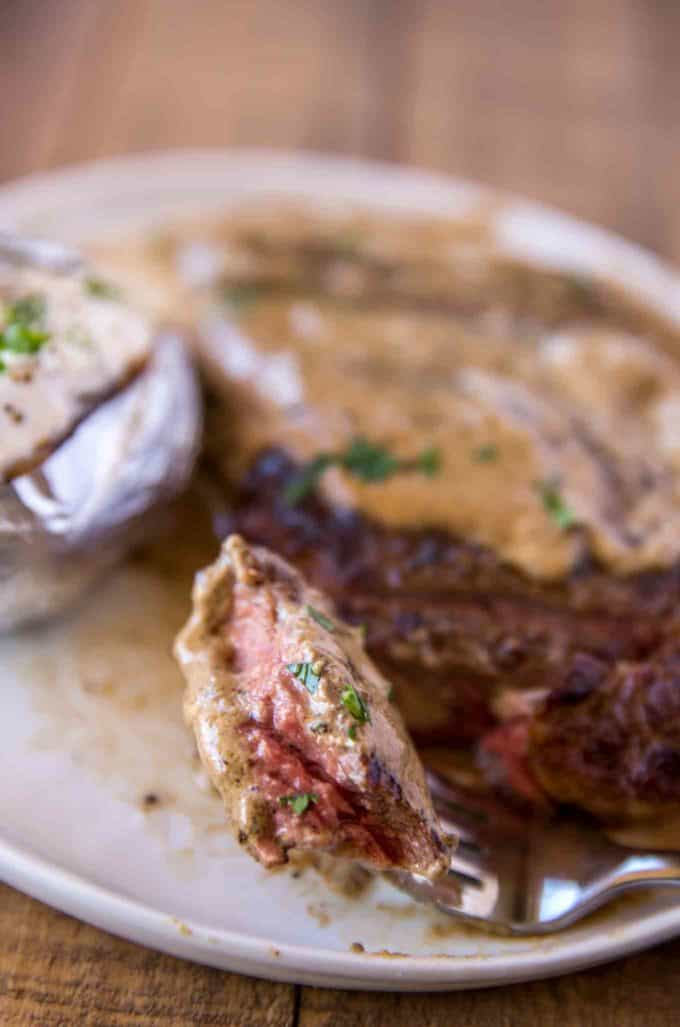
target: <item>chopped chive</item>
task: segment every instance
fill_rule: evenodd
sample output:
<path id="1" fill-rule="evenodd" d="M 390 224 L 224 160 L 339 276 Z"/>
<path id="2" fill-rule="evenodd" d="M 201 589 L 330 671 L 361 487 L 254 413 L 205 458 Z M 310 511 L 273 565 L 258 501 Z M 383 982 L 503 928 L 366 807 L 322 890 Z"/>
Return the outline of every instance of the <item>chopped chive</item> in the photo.
<path id="1" fill-rule="evenodd" d="M 496 461 L 499 455 L 498 447 L 492 443 L 488 443 L 480 446 L 473 451 L 472 455 L 474 460 L 480 463 L 488 463 Z"/>
<path id="2" fill-rule="evenodd" d="M 427 448 L 413 459 L 398 458 L 384 446 L 372 443 L 360 435 L 352 440 L 344 451 L 334 453 L 320 452 L 302 468 L 285 487 L 283 493 L 284 500 L 290 505 L 295 505 L 316 489 L 321 476 L 331 465 L 340 467 L 364 483 L 382 482 L 400 472 L 419 471 L 429 477 L 435 476 L 441 470 L 441 453 L 434 447 Z"/>
<path id="3" fill-rule="evenodd" d="M 39 294 L 29 294 L 13 302 L 8 311 L 7 321 L 10 322 L 16 321 L 27 325 L 40 321 L 44 318 L 46 311 L 46 302 L 44 297 Z"/>
<path id="4" fill-rule="evenodd" d="M 303 815 L 312 804 L 316 804 L 318 800 L 318 796 L 313 793 L 302 793 L 298 794 L 282 796 L 278 799 L 281 807 L 290 806 L 296 815 Z"/>
<path id="5" fill-rule="evenodd" d="M 568 505 L 560 492 L 558 483 L 553 479 L 535 484 L 541 498 L 544 509 L 562 531 L 568 531 L 576 522 L 576 516 L 574 512 Z"/>
<path id="6" fill-rule="evenodd" d="M 122 299 L 122 293 L 119 287 L 113 283 L 101 278 L 94 276 L 88 276 L 83 282 L 85 290 L 90 296 L 104 300 L 119 301 Z"/>
<path id="7" fill-rule="evenodd" d="M 564 274 L 564 280 L 567 284 L 574 302 L 584 308 L 591 310 L 599 306 L 599 299 L 597 286 L 597 282 L 585 274 L 576 272 Z"/>
<path id="8" fill-rule="evenodd" d="M 44 297 L 38 294 L 29 294 L 20 298 L 7 308 L 5 315 L 5 327 L 0 333 L 0 349 L 18 354 L 34 355 L 49 340 L 49 334 L 44 327 L 46 304 Z M 5 369 L 5 362 L 3 361 L 1 370 Z"/>
<path id="9" fill-rule="evenodd" d="M 342 259 L 356 259 L 359 255 L 359 251 L 363 236 L 363 234 L 357 226 L 348 226 L 335 235 L 336 236 L 329 241 L 334 254 Z"/>
<path id="10" fill-rule="evenodd" d="M 330 632 L 335 632 L 335 626 L 333 622 L 320 611 L 310 604 L 306 604 L 306 612 L 321 626 L 326 630 Z"/>
<path id="11" fill-rule="evenodd" d="M 253 304 L 262 297 L 265 290 L 264 285 L 253 282 L 240 283 L 228 282 L 223 284 L 220 289 L 220 296 L 223 302 L 237 312 Z"/>
<path id="12" fill-rule="evenodd" d="M 320 679 L 320 675 L 313 672 L 313 662 L 302 662 L 286 664 L 286 669 L 306 687 L 310 694 L 315 694 L 317 690 Z"/>
<path id="13" fill-rule="evenodd" d="M 419 469 L 428 477 L 434 477 L 441 471 L 441 453 L 436 447 L 429 447 L 421 452 L 414 464 L 414 469 Z"/>
<path id="14" fill-rule="evenodd" d="M 370 722 L 370 712 L 367 705 L 352 683 L 350 682 L 345 687 L 341 694 L 341 702 L 355 720 L 361 723 Z"/>
<path id="15" fill-rule="evenodd" d="M 310 493 L 315 491 L 320 477 L 326 469 L 334 463 L 334 458 L 331 454 L 319 453 L 296 474 L 284 487 L 283 496 L 286 503 L 291 506 L 295 506 Z"/>

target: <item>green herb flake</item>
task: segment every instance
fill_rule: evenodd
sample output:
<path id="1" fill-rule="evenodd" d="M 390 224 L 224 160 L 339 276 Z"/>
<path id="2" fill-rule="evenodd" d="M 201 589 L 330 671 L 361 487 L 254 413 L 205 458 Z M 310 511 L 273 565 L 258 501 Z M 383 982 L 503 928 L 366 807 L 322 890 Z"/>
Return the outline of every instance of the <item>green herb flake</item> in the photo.
<path id="1" fill-rule="evenodd" d="M 381 482 L 394 475 L 400 468 L 400 461 L 383 446 L 373 444 L 362 437 L 357 437 L 349 445 L 344 454 L 338 454 L 337 461 L 341 467 L 349 471 L 352 475 L 365 482 Z"/>
<path id="2" fill-rule="evenodd" d="M 122 293 L 119 287 L 113 283 L 104 279 L 94 276 L 89 276 L 84 279 L 84 288 L 87 294 L 95 298 L 116 302 L 122 300 Z"/>
<path id="3" fill-rule="evenodd" d="M 432 478 L 441 471 L 441 455 L 438 449 L 430 446 L 413 459 L 399 459 L 384 446 L 372 443 L 361 435 L 352 440 L 344 451 L 333 453 L 321 452 L 305 465 L 286 486 L 283 493 L 284 499 L 289 505 L 295 505 L 316 489 L 321 476 L 330 466 L 338 466 L 359 480 L 368 483 L 382 482 L 400 472 L 418 471 Z"/>
<path id="4" fill-rule="evenodd" d="M 318 734 L 322 734 L 327 733 L 328 729 L 328 725 L 325 721 L 321 721 L 311 725 L 310 729 L 313 733 Z"/>
<path id="5" fill-rule="evenodd" d="M 37 353 L 49 338 L 49 334 L 44 328 L 44 318 L 46 310 L 45 298 L 37 294 L 29 294 L 17 300 L 5 310 L 4 328 L 0 333 L 0 349 L 13 353 L 31 355 Z M 0 370 L 5 370 L 6 366 L 3 360 Z"/>
<path id="6" fill-rule="evenodd" d="M 479 463 L 489 463 L 494 462 L 498 459 L 499 455 L 498 447 L 492 443 L 488 443 L 480 446 L 473 450 L 472 456 L 475 461 Z"/>
<path id="7" fill-rule="evenodd" d="M 416 459 L 414 468 L 419 470 L 428 477 L 434 477 L 440 472 L 442 463 L 440 451 L 434 447 L 429 447 L 421 452 L 421 454 Z"/>
<path id="8" fill-rule="evenodd" d="M 341 259 L 350 260 L 354 260 L 358 258 L 360 249 L 363 239 L 363 233 L 359 227 L 355 225 L 348 225 L 337 233 L 330 241 L 330 247 L 334 255 Z"/>
<path id="9" fill-rule="evenodd" d="M 565 274 L 563 279 L 566 283 L 569 291 L 572 302 L 589 312 L 593 312 L 600 307 L 600 298 L 598 292 L 598 282 L 584 273 L 573 272 Z"/>
<path id="10" fill-rule="evenodd" d="M 319 480 L 324 471 L 335 462 L 333 454 L 320 453 L 309 462 L 301 470 L 284 488 L 283 495 L 285 502 L 291 506 L 295 506 L 309 494 L 315 491 Z"/>
<path id="11" fill-rule="evenodd" d="M 252 306 L 256 302 L 262 297 L 264 290 L 263 285 L 253 282 L 245 282 L 241 283 L 233 282 L 224 282 L 220 288 L 220 297 L 223 303 L 237 313 L 248 307 Z"/>
<path id="12" fill-rule="evenodd" d="M 370 712 L 367 705 L 352 683 L 348 683 L 343 690 L 341 694 L 341 702 L 353 718 L 361 724 L 370 722 Z"/>
<path id="13" fill-rule="evenodd" d="M 568 506 L 559 489 L 559 484 L 553 480 L 537 483 L 536 488 L 541 498 L 544 509 L 562 531 L 568 531 L 576 522 L 576 516 L 573 510 Z"/>
<path id="14" fill-rule="evenodd" d="M 347 734 L 348 738 L 353 742 L 355 742 L 357 738 L 357 731 L 355 725 L 351 725 L 348 729 Z"/>
<path id="15" fill-rule="evenodd" d="M 294 813 L 299 816 L 305 813 L 311 805 L 316 804 L 318 800 L 318 796 L 314 793 L 302 793 L 290 795 L 282 796 L 278 799 L 281 807 L 290 806 Z"/>
<path id="16" fill-rule="evenodd" d="M 302 662 L 286 664 L 286 669 L 305 686 L 309 693 L 313 695 L 316 693 L 320 679 L 320 675 L 313 672 L 313 662 L 306 662 Z"/>
<path id="17" fill-rule="evenodd" d="M 15 321 L 7 325 L 2 335 L 0 347 L 18 354 L 33 354 L 37 352 L 50 336 L 44 330 Z"/>
<path id="18" fill-rule="evenodd" d="M 308 604 L 306 607 L 306 611 L 308 615 L 327 631 L 331 632 L 335 632 L 335 626 L 333 622 L 320 611 L 313 606 Z"/>
<path id="19" fill-rule="evenodd" d="M 7 319 L 8 323 L 17 322 L 27 325 L 42 321 L 46 312 L 46 305 L 45 298 L 39 294 L 29 294 L 17 300 L 9 308 Z"/>

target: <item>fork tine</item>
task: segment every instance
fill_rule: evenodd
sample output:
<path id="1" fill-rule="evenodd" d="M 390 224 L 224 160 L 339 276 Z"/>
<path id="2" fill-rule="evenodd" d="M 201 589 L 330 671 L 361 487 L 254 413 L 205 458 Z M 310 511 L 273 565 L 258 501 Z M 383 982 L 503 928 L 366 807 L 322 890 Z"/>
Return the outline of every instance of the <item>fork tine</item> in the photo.
<path id="1" fill-rule="evenodd" d="M 451 858 L 449 873 L 453 873 L 461 876 L 469 881 L 480 882 L 485 878 L 489 876 L 489 871 L 481 866 L 479 862 L 473 859 L 467 859 L 456 851 Z"/>

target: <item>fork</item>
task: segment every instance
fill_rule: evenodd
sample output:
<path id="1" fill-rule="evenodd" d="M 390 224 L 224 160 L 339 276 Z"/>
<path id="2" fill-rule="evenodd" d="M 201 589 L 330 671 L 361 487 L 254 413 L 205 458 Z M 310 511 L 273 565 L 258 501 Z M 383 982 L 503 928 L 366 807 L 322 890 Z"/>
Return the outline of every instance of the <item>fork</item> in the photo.
<path id="1" fill-rule="evenodd" d="M 481 928 L 517 935 L 548 934 L 560 930 L 629 890 L 640 887 L 680 885 L 680 853 L 627 848 L 607 839 L 601 829 L 576 816 L 522 817 L 495 800 L 462 790 L 438 775 L 428 771 L 428 783 L 444 830 L 460 838 L 446 877 L 437 881 L 402 872 L 387 873 L 388 879 L 415 898 Z"/>

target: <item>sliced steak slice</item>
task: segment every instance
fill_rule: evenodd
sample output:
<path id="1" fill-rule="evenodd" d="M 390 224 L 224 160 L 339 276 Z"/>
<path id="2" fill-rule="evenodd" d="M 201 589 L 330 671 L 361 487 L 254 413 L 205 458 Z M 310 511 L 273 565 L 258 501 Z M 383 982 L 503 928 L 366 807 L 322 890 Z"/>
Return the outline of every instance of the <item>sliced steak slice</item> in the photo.
<path id="1" fill-rule="evenodd" d="M 267 550 L 248 546 L 240 536 L 229 537 L 217 562 L 196 578 L 193 614 L 177 640 L 176 654 L 187 679 L 185 711 L 212 782 L 220 793 L 240 842 L 266 867 L 284 863 L 289 849 L 323 850 L 354 859 L 376 870 L 401 869 L 432 877 L 448 869 L 448 845 L 440 832 L 418 758 L 389 695 L 390 687 L 363 651 L 362 632 L 340 621 L 330 601 L 307 584 L 296 570 Z"/>

